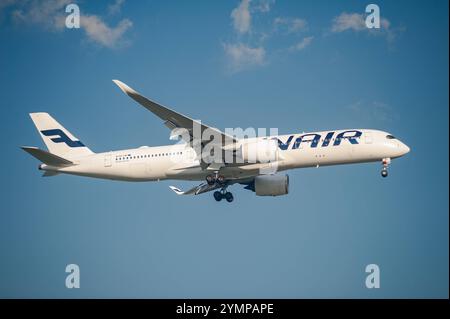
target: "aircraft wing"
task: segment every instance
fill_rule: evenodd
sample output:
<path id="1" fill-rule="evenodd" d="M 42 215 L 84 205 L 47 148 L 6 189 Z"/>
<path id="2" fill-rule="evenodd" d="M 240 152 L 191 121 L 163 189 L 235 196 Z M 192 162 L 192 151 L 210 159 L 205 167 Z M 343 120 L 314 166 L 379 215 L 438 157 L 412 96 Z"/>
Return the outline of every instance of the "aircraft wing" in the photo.
<path id="1" fill-rule="evenodd" d="M 213 185 L 208 185 L 208 184 L 204 182 L 197 186 L 195 186 L 188 190 L 184 191 L 183 192 L 180 188 L 173 186 L 169 186 L 170 189 L 178 195 L 198 195 L 212 191 L 217 189 L 221 189 L 225 186 L 224 185 L 220 185 L 217 183 Z M 248 185 L 244 189 L 248 189 L 252 190 L 251 187 L 252 183 L 254 180 L 254 176 L 250 177 L 229 180 L 227 181 L 226 186 L 230 186 L 237 183 L 244 185 Z"/>
<path id="2" fill-rule="evenodd" d="M 230 144 L 238 141 L 231 136 L 226 134 L 215 128 L 205 125 L 182 114 L 170 109 L 143 96 L 133 89 L 124 83 L 118 80 L 113 80 L 114 83 L 126 94 L 150 111 L 163 120 L 165 125 L 174 132 L 178 128 L 187 130 L 190 138 L 188 142 L 192 142 L 194 139 L 194 126 L 198 124 L 199 131 L 201 132 L 201 136 L 195 136 L 196 139 L 201 139 L 202 144 L 207 144 L 213 141 L 218 142 L 222 145 Z M 216 136 L 221 136 L 221 140 L 214 139 L 211 136 L 203 136 L 204 131 L 209 129 L 208 133 L 212 133 Z M 180 135 L 175 133 L 171 138 L 175 135 Z M 209 135 L 213 134 L 205 134 Z"/>

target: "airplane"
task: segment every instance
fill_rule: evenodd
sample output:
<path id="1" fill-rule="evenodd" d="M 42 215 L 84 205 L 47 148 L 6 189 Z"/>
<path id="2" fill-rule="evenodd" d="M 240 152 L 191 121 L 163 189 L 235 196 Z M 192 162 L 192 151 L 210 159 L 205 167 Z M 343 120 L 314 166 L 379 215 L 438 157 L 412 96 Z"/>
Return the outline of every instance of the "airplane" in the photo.
<path id="1" fill-rule="evenodd" d="M 33 147 L 25 146 L 21 148 L 43 163 L 37 169 L 44 171 L 43 176 L 54 176 L 61 173 L 119 181 L 154 181 L 167 180 L 204 181 L 200 184 L 184 192 L 175 186 L 168 186 L 178 195 L 197 195 L 213 191 L 214 200 L 232 202 L 234 198 L 228 187 L 237 183 L 259 196 L 277 196 L 289 194 L 289 175 L 279 173 L 290 169 L 370 162 L 381 162 L 382 168 L 381 173 L 382 177 L 388 177 L 388 167 L 391 161 L 408 153 L 410 148 L 390 133 L 371 129 L 350 129 L 245 138 L 238 138 L 197 121 L 148 99 L 121 81 L 112 81 L 127 95 L 160 118 L 171 131 L 171 139 L 181 138 L 180 143 L 164 146 L 153 147 L 143 146 L 138 148 L 98 153 L 92 151 L 46 112 L 30 113 L 31 118 L 49 151 Z"/>

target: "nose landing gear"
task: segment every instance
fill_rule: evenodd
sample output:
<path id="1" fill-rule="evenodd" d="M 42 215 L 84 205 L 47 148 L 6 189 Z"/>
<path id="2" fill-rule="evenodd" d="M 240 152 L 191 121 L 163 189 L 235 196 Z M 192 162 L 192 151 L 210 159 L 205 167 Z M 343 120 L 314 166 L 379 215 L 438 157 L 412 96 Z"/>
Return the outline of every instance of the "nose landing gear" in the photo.
<path id="1" fill-rule="evenodd" d="M 389 165 L 391 161 L 391 159 L 389 158 L 384 158 L 383 157 L 382 162 L 383 167 L 381 171 L 381 176 L 384 178 L 388 176 L 388 170 L 387 170 Z"/>

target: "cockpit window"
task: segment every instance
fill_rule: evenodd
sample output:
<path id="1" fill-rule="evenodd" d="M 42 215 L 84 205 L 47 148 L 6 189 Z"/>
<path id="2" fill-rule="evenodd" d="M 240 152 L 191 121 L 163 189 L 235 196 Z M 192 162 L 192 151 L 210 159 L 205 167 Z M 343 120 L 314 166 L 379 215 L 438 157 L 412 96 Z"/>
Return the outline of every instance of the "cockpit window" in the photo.
<path id="1" fill-rule="evenodd" d="M 387 135 L 386 138 L 389 139 L 397 139 L 392 135 Z"/>

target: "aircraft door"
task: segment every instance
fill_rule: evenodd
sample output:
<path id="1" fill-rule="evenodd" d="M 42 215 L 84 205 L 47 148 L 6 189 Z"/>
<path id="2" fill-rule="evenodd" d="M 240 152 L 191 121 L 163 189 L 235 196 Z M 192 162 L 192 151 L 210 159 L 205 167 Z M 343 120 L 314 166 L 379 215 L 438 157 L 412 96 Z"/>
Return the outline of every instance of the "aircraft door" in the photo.
<path id="1" fill-rule="evenodd" d="M 194 149 L 190 148 L 186 148 L 184 152 L 186 154 L 185 156 L 185 160 L 186 158 L 187 162 L 193 162 L 195 158 L 195 154 L 196 156 Z"/>
<path id="2" fill-rule="evenodd" d="M 367 144 L 371 144 L 373 141 L 372 133 L 370 132 L 364 132 L 365 139 L 365 143 Z"/>
<path id="3" fill-rule="evenodd" d="M 104 167 L 111 167 L 112 165 L 112 155 L 111 153 L 107 153 L 106 155 L 105 153 L 104 162 Z"/>

